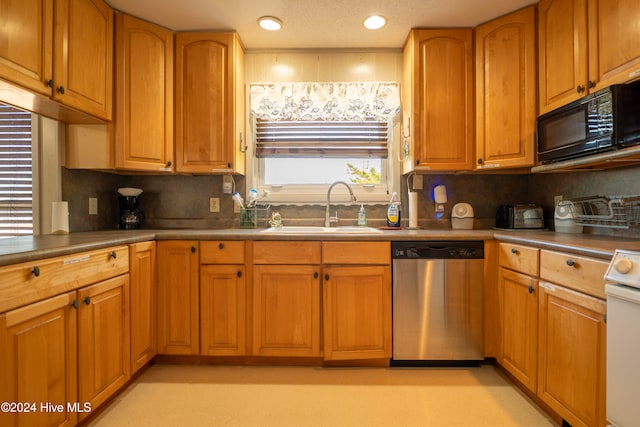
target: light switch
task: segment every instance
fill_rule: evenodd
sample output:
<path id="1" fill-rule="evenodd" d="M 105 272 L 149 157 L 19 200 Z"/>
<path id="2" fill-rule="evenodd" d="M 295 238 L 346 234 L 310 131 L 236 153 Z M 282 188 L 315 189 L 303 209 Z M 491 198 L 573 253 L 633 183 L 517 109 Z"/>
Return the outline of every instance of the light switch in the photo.
<path id="1" fill-rule="evenodd" d="M 220 211 L 220 199 L 215 197 L 210 197 L 210 212 L 213 213 L 219 213 Z"/>
<path id="2" fill-rule="evenodd" d="M 96 198 L 89 198 L 89 215 L 97 215 L 98 213 L 98 199 Z"/>

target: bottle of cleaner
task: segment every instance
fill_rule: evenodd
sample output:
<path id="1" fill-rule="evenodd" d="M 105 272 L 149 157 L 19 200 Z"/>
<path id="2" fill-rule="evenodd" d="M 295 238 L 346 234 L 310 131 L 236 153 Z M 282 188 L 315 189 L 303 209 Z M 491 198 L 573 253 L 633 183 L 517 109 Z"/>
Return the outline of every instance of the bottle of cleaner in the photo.
<path id="1" fill-rule="evenodd" d="M 400 207 L 400 203 L 398 200 L 398 196 L 396 192 L 393 192 L 391 196 L 387 213 L 387 226 L 392 227 L 400 227 L 401 213 Z"/>
<path id="2" fill-rule="evenodd" d="M 366 216 L 363 204 L 361 204 L 361 207 L 359 211 L 358 216 L 357 225 L 360 226 L 366 226 Z"/>

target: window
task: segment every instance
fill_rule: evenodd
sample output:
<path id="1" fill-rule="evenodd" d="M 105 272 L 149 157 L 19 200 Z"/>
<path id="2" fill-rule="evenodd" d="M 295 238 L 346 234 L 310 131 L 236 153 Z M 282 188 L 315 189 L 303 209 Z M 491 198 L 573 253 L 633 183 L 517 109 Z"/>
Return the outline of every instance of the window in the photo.
<path id="1" fill-rule="evenodd" d="M 0 104 L 0 238 L 33 234 L 34 230 L 33 217 L 33 187 L 32 128 L 32 117 L 30 112 L 26 112 L 4 104 Z"/>
<path id="2" fill-rule="evenodd" d="M 248 160 L 254 162 L 253 176 L 249 176 L 249 185 L 254 188 L 266 188 L 271 190 L 270 201 L 278 203 L 323 203 L 326 199 L 326 192 L 329 185 L 336 181 L 344 181 L 350 184 L 360 202 L 388 202 L 389 192 L 396 191 L 393 170 L 394 117 L 399 113 L 399 101 L 397 83 L 270 83 L 252 85 L 251 94 L 252 111 L 254 122 L 253 131 L 254 149 L 250 152 L 254 157 Z"/>

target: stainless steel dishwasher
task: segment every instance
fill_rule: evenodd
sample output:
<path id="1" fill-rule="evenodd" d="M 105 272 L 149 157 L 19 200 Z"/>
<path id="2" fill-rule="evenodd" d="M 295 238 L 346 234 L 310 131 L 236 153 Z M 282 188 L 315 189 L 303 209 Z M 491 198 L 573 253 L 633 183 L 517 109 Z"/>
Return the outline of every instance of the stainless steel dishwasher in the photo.
<path id="1" fill-rule="evenodd" d="M 480 241 L 402 241 L 392 242 L 393 276 L 393 352 L 392 365 L 437 364 L 451 363 L 460 364 L 476 364 L 483 359 L 483 276 L 484 243 Z"/>

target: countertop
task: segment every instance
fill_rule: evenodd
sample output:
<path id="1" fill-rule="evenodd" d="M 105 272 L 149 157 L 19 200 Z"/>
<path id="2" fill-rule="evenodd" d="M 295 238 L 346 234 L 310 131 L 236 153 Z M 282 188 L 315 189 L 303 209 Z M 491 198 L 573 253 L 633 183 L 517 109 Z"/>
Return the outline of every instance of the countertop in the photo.
<path id="1" fill-rule="evenodd" d="M 4 239 L 0 239 L 0 265 L 7 265 L 108 247 L 152 240 L 324 240 L 396 241 L 401 240 L 496 240 L 535 246 L 548 249 L 574 253 L 609 260 L 615 249 L 640 250 L 640 239 L 625 239 L 599 235 L 558 233 L 547 231 L 536 232 L 530 231 L 509 231 L 492 229 L 474 230 L 427 229 L 413 230 L 386 230 L 382 233 L 370 234 L 328 234 L 324 233 L 312 234 L 278 234 L 264 233 L 257 229 L 174 229 L 170 230 L 114 230 L 72 233 L 65 235 L 28 236 Z"/>

